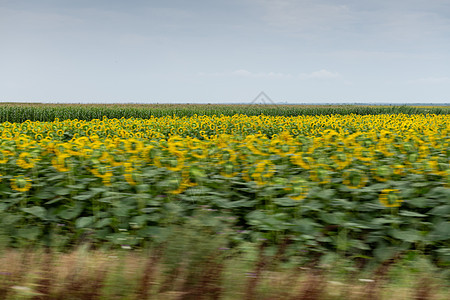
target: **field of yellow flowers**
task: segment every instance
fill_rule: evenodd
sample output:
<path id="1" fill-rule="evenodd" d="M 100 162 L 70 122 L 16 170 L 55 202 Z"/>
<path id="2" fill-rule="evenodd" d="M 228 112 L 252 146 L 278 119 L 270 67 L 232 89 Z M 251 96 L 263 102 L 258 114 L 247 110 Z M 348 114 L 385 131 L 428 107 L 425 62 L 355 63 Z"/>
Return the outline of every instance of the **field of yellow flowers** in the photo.
<path id="1" fill-rule="evenodd" d="M 334 251 L 359 257 L 375 257 L 380 260 L 388 259 L 401 252 L 416 251 L 432 255 L 439 264 L 450 264 L 450 114 L 432 115 L 381 114 L 376 115 L 266 116 L 247 116 L 243 114 L 231 116 L 154 117 L 147 119 L 131 118 L 127 119 L 61 120 L 46 122 L 0 123 L 0 228 L 9 244 L 49 243 L 65 246 L 87 237 L 92 243 L 110 243 L 134 248 L 148 241 L 163 241 L 168 234 L 166 230 L 169 224 L 181 224 L 199 210 L 223 217 L 223 222 L 231 222 L 235 231 L 229 237 L 231 244 L 243 240 L 267 240 L 275 243 L 289 235 L 294 251 L 313 253 Z"/>

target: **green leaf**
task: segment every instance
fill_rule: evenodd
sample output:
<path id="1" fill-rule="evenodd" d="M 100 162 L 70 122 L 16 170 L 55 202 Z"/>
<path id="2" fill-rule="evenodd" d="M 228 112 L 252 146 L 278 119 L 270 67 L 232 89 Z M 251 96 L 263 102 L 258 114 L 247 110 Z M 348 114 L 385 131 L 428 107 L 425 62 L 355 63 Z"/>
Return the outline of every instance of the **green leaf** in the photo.
<path id="1" fill-rule="evenodd" d="M 67 220 L 71 220 L 79 216 L 83 210 L 84 206 L 85 205 L 81 202 L 76 202 L 74 206 L 70 207 L 67 208 L 59 212 L 58 216 L 62 218 Z"/>
<path id="2" fill-rule="evenodd" d="M 95 232 L 95 235 L 98 239 L 103 240 L 107 240 L 108 238 L 111 234 L 111 229 L 108 227 L 104 227 L 99 229 L 98 228 Z"/>
<path id="3" fill-rule="evenodd" d="M 247 214 L 246 219 L 251 222 L 258 221 L 258 223 L 263 221 L 262 220 L 265 218 L 266 215 L 262 211 L 258 210 L 254 210 Z"/>
<path id="4" fill-rule="evenodd" d="M 394 238 L 407 242 L 412 243 L 421 240 L 421 237 L 418 231 L 412 229 L 406 230 L 393 229 L 392 231 L 391 229 L 391 234 Z"/>
<path id="5" fill-rule="evenodd" d="M 389 185 L 385 183 L 377 183 L 375 184 L 374 184 L 364 188 L 365 190 L 376 191 L 380 191 L 389 187 Z"/>
<path id="6" fill-rule="evenodd" d="M 320 265 L 326 267 L 326 266 L 330 266 L 332 265 L 340 259 L 340 258 L 337 253 L 327 253 L 322 256 L 321 255 L 320 261 Z"/>
<path id="7" fill-rule="evenodd" d="M 118 203 L 116 207 L 112 208 L 112 212 L 115 216 L 120 217 L 127 217 L 130 215 L 130 211 L 134 210 L 132 206 L 128 206 L 124 204 Z"/>
<path id="8" fill-rule="evenodd" d="M 94 226 L 96 228 L 102 228 L 108 226 L 110 223 L 111 225 L 112 219 L 110 218 L 105 218 L 103 219 L 102 219 L 96 222 Z"/>
<path id="9" fill-rule="evenodd" d="M 446 216 L 450 215 L 450 205 L 440 205 L 442 206 L 438 206 L 430 210 L 428 213 L 432 215 L 442 216 Z"/>
<path id="10" fill-rule="evenodd" d="M 17 236 L 28 240 L 35 240 L 39 237 L 41 233 L 41 229 L 40 228 L 36 226 L 37 227 L 25 228 L 21 228 L 17 230 Z"/>
<path id="11" fill-rule="evenodd" d="M 86 186 L 83 184 L 77 184 L 75 185 L 66 185 L 67 188 L 72 189 L 77 189 L 82 190 L 86 189 Z"/>
<path id="12" fill-rule="evenodd" d="M 442 261 L 444 265 L 447 265 L 447 267 L 450 263 L 450 248 L 441 248 L 441 249 L 434 250 L 438 255 Z"/>
<path id="13" fill-rule="evenodd" d="M 392 258 L 400 251 L 395 247 L 391 247 L 381 244 L 374 250 L 374 254 L 378 261 L 383 262 Z"/>
<path id="14" fill-rule="evenodd" d="M 140 211 L 143 213 L 147 214 L 151 214 L 160 210 L 159 209 L 158 207 L 145 207 L 147 208 L 142 208 Z"/>
<path id="15" fill-rule="evenodd" d="M 273 200 L 273 203 L 277 204 L 277 205 L 286 207 L 295 206 L 300 205 L 298 204 L 302 202 L 301 201 L 297 201 L 287 197 L 282 197 L 284 198 L 277 198 Z"/>
<path id="16" fill-rule="evenodd" d="M 138 231 L 138 235 L 141 237 L 151 238 L 157 243 L 166 241 L 168 239 L 171 232 L 169 228 L 160 227 L 156 226 L 148 226 L 143 228 Z"/>
<path id="17" fill-rule="evenodd" d="M 439 241 L 450 240 L 450 222 L 446 221 L 441 221 L 435 225 L 434 230 L 430 235 L 431 239 L 434 241 Z"/>
<path id="18" fill-rule="evenodd" d="M 440 187 L 434 187 L 436 188 L 432 188 L 426 195 L 426 197 L 430 198 L 445 199 L 450 199 L 450 188 Z"/>
<path id="19" fill-rule="evenodd" d="M 63 187 L 61 188 L 56 188 L 53 192 L 58 195 L 60 196 L 69 195 L 71 192 L 72 191 L 68 188 Z"/>
<path id="20" fill-rule="evenodd" d="M 409 200 L 408 199 L 408 204 L 415 207 L 423 208 L 427 206 L 428 204 L 428 202 L 426 198 L 422 197 L 416 197 L 418 198 L 413 198 Z"/>
<path id="21" fill-rule="evenodd" d="M 214 197 L 215 198 L 212 202 L 219 208 L 221 208 L 228 209 L 233 207 L 233 206 L 232 202 L 227 199 L 222 198 L 218 198 Z"/>
<path id="22" fill-rule="evenodd" d="M 326 212 L 322 212 L 318 214 L 321 220 L 328 224 L 338 224 L 342 222 L 342 215 L 337 215 L 337 213 Z"/>
<path id="23" fill-rule="evenodd" d="M 95 195 L 108 191 L 108 188 L 106 187 L 95 187 L 97 188 L 92 187 L 91 189 L 90 187 L 90 191 L 91 191 L 93 195 Z"/>
<path id="24" fill-rule="evenodd" d="M 412 187 L 425 187 L 430 185 L 431 184 L 427 181 L 423 181 L 419 182 L 414 182 L 409 185 Z"/>
<path id="25" fill-rule="evenodd" d="M 83 194 L 77 195 L 73 197 L 74 200 L 78 200 L 83 201 L 90 199 L 95 196 L 96 195 L 94 195 L 90 193 L 85 193 Z"/>
<path id="26" fill-rule="evenodd" d="M 384 224 L 388 224 L 392 222 L 392 220 L 391 219 L 383 218 L 375 218 L 370 221 L 372 222 L 370 223 L 379 225 Z"/>
<path id="27" fill-rule="evenodd" d="M 34 207 L 27 208 L 23 208 L 22 211 L 29 213 L 43 220 L 46 220 L 46 209 L 40 206 L 32 206 Z"/>
<path id="28" fill-rule="evenodd" d="M 305 218 L 298 220 L 294 221 L 294 223 L 291 229 L 292 231 L 300 233 L 307 235 L 313 235 L 317 232 L 317 228 L 318 224 L 311 219 L 307 218 Z"/>
<path id="29" fill-rule="evenodd" d="M 64 180 L 66 176 L 65 174 L 59 174 L 58 172 L 58 174 L 48 178 L 47 180 L 50 182 L 56 182 Z"/>
<path id="30" fill-rule="evenodd" d="M 324 190 L 320 191 L 315 194 L 316 196 L 317 197 L 323 200 L 331 200 L 333 197 L 335 193 L 335 190 L 329 189 Z"/>
<path id="31" fill-rule="evenodd" d="M 36 198 L 41 199 L 45 199 L 45 200 L 53 198 L 55 195 L 54 193 L 50 191 L 44 191 L 46 190 L 39 192 L 35 195 Z"/>
<path id="32" fill-rule="evenodd" d="M 46 202 L 45 201 L 45 205 L 50 205 L 58 202 L 65 199 L 64 197 L 56 197 L 51 200 Z"/>
<path id="33" fill-rule="evenodd" d="M 427 217 L 427 215 L 415 212 L 409 211 L 404 211 L 404 210 L 399 212 L 399 215 L 409 217 Z"/>
<path id="34" fill-rule="evenodd" d="M 331 203 L 332 206 L 342 208 L 345 210 L 351 210 L 355 208 L 358 204 L 358 202 L 354 201 L 350 201 L 346 199 L 333 199 L 333 201 Z"/>
<path id="35" fill-rule="evenodd" d="M 17 223 L 23 219 L 23 215 L 21 214 L 7 214 L 1 218 L 1 223 L 3 226 L 6 225 L 12 225 L 16 223 Z"/>
<path id="36" fill-rule="evenodd" d="M 362 223 L 350 222 L 343 222 L 345 223 L 341 223 L 343 228 L 349 228 L 354 230 L 359 229 L 370 229 L 372 228 Z"/>
<path id="37" fill-rule="evenodd" d="M 370 246 L 363 242 L 364 241 L 358 240 L 351 240 L 350 244 L 351 244 L 352 247 L 363 250 L 370 250 Z"/>
<path id="38" fill-rule="evenodd" d="M 84 228 L 90 226 L 94 221 L 94 217 L 92 216 L 88 217 L 81 217 L 76 220 L 75 224 L 77 228 Z"/>
<path id="39" fill-rule="evenodd" d="M 141 215 L 133 217 L 130 223 L 130 224 L 133 223 L 138 224 L 136 225 L 141 226 L 145 225 L 148 219 L 148 216 L 146 215 Z"/>

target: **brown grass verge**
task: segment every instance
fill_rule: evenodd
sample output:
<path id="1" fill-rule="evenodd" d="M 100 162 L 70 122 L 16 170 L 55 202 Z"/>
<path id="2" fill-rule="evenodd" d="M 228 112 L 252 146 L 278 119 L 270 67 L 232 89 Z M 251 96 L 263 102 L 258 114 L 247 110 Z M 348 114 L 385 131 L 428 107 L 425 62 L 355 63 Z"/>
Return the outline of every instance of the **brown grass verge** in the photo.
<path id="1" fill-rule="evenodd" d="M 434 300 L 447 299 L 450 288 L 443 280 L 429 275 L 429 270 L 415 271 L 404 278 L 414 278 L 411 282 L 395 284 L 389 277 L 389 269 L 395 267 L 395 260 L 387 262 L 361 280 L 362 274 L 352 273 L 353 281 L 345 277 L 334 278 L 330 270 L 319 265 L 304 267 L 295 264 L 287 266 L 282 264 L 283 245 L 274 256 L 267 255 L 264 251 L 266 247 L 263 243 L 250 263 L 243 267 L 239 257 L 225 258 L 213 251 L 194 264 L 190 260 L 189 256 L 179 258 L 178 262 L 170 268 L 171 272 L 163 272 L 168 269 L 163 260 L 165 253 L 162 248 L 148 252 L 99 251 L 82 248 L 67 253 L 53 252 L 25 249 L 3 251 L 0 255 L 0 299 L 68 299 L 196 299 L 265 299 L 319 300 L 358 299 L 385 299 L 394 300 L 401 299 Z"/>

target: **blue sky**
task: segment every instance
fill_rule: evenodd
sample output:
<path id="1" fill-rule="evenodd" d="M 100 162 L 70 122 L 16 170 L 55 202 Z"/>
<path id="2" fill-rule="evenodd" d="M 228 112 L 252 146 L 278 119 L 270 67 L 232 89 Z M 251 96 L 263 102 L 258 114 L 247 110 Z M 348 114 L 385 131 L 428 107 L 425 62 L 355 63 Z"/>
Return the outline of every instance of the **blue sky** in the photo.
<path id="1" fill-rule="evenodd" d="M 0 0 L 0 101 L 57 102 L 93 102 L 188 103 L 250 102 L 262 90 L 276 102 L 305 103 L 358 103 L 389 102 L 394 103 L 417 102 L 450 103 L 450 0 L 235 0 L 148 1 L 134 0 Z"/>

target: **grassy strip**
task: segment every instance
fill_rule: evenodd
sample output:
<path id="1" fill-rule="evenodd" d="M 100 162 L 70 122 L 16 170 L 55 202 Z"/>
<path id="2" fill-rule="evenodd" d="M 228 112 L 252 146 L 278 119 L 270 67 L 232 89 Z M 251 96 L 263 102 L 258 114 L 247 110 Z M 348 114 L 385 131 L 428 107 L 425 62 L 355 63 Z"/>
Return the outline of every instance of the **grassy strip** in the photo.
<path id="1" fill-rule="evenodd" d="M 450 106 L 421 107 L 411 106 L 375 106 L 353 105 L 243 105 L 216 105 L 194 104 L 149 104 L 147 105 L 109 104 L 31 104 L 5 103 L 0 105 L 0 122 L 23 122 L 27 120 L 36 121 L 52 121 L 56 118 L 61 120 L 70 119 L 87 120 L 100 119 L 104 116 L 111 118 L 144 118 L 168 116 L 179 116 L 177 117 L 200 115 L 221 115 L 230 116 L 238 114 L 244 114 L 250 116 L 256 115 L 281 116 L 314 115 L 322 115 L 339 114 L 343 115 L 354 114 L 364 115 L 393 114 L 403 113 L 406 114 L 446 114 L 450 113 Z"/>
<path id="2" fill-rule="evenodd" d="M 350 260 L 338 259 L 313 265 L 302 265 L 295 261 L 284 262 L 270 255 L 258 252 L 255 245 L 249 245 L 233 255 L 225 255 L 214 249 L 201 253 L 198 248 L 181 256 L 173 256 L 174 246 L 170 245 L 169 249 L 137 252 L 133 251 L 89 250 L 85 246 L 68 253 L 21 249 L 3 251 L 0 255 L 0 299 L 16 299 L 270 299 L 446 299 L 450 291 L 447 280 L 441 272 L 437 272 L 425 258 L 417 256 L 414 260 L 402 259 L 375 269 L 357 269 Z M 179 251 L 186 248 L 181 244 Z"/>

